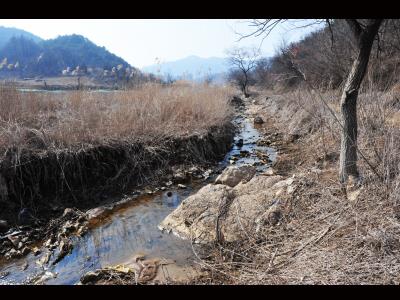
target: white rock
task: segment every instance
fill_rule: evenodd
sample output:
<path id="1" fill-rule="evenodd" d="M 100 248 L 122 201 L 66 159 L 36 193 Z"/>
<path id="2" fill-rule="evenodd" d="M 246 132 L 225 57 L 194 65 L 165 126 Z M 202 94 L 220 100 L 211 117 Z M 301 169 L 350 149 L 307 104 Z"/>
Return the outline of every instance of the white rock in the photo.
<path id="1" fill-rule="evenodd" d="M 239 167 L 235 166 L 231 166 L 227 168 L 216 178 L 215 183 L 218 184 L 222 184 L 227 185 L 231 187 L 233 187 L 240 183 L 242 181 L 246 182 L 250 180 L 251 180 L 256 173 L 256 169 L 254 166 L 248 165 L 243 165 Z"/>

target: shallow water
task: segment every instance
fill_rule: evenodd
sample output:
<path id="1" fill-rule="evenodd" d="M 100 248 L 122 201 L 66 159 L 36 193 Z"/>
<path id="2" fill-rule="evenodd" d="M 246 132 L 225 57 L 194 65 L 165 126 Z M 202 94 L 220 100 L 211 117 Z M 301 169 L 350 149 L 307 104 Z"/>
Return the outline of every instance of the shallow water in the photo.
<path id="1" fill-rule="evenodd" d="M 22 259 L 10 262 L 0 269 L 0 284 L 26 284 L 32 283 L 32 278 L 43 276 L 47 270 L 49 275 L 44 284 L 77 284 L 82 275 L 89 271 L 108 266 L 124 263 L 138 253 L 142 253 L 149 257 L 160 257 L 174 260 L 177 264 L 182 266 L 192 264 L 195 258 L 190 241 L 180 239 L 174 235 L 162 232 L 158 229 L 159 223 L 180 204 L 183 199 L 194 193 L 208 182 L 204 182 L 200 185 L 190 186 L 184 190 L 178 189 L 161 192 L 153 195 L 139 196 L 129 207 L 118 210 L 105 220 L 92 229 L 83 237 L 75 238 L 73 251 L 56 265 L 42 267 L 36 263 L 46 252 L 36 257 L 31 254 Z M 247 157 L 241 157 L 234 163 L 237 165 L 257 163 L 261 160 L 253 153 L 258 150 L 269 154 L 269 158 L 274 161 L 277 153 L 272 148 L 256 145 L 257 140 L 261 138 L 259 131 L 255 128 L 250 120 L 242 118 L 238 118 L 234 120 L 241 126 L 235 137 L 235 142 L 243 138 L 243 146 L 239 147 L 235 144 L 230 151 L 220 163 L 221 167 L 228 165 L 231 156 L 240 153 L 240 150 L 247 150 L 251 154 Z M 257 166 L 257 170 L 261 172 L 269 168 L 270 164 Z M 29 264 L 24 271 L 22 269 L 26 263 Z"/>
<path id="2" fill-rule="evenodd" d="M 234 165 L 239 166 L 245 164 L 255 165 L 258 172 L 262 172 L 270 168 L 271 164 L 272 162 L 276 160 L 276 156 L 277 154 L 275 149 L 265 146 L 257 146 L 257 141 L 262 138 L 262 134 L 258 130 L 254 124 L 250 120 L 240 116 L 235 119 L 234 123 L 239 126 L 240 130 L 234 137 L 235 143 L 230 151 L 226 154 L 224 160 L 220 163 L 225 165 L 229 164 L 230 158 L 235 155 L 240 155 L 240 151 L 249 151 L 249 156 L 245 157 L 241 157 L 236 161 Z M 256 155 L 256 151 L 258 151 L 267 154 L 271 162 L 271 163 L 266 164 L 257 165 L 260 161 L 259 157 Z M 243 146 L 238 146 L 236 143 L 241 139 L 243 139 Z"/>

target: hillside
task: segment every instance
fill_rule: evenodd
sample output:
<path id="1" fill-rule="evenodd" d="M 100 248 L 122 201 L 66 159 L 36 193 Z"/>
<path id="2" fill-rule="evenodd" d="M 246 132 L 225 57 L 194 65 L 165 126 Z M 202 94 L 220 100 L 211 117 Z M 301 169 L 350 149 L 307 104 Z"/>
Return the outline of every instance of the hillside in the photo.
<path id="1" fill-rule="evenodd" d="M 172 76 L 173 79 L 183 78 L 195 80 L 201 80 L 205 77 L 209 75 L 218 75 L 220 79 L 222 74 L 228 71 L 229 66 L 225 58 L 213 57 L 207 58 L 203 58 L 196 56 L 190 56 L 185 58 L 174 61 L 167 62 L 153 65 L 142 68 L 142 71 L 148 72 L 161 75 L 165 77 L 168 76 Z"/>
<path id="2" fill-rule="evenodd" d="M 9 41 L 12 37 L 18 37 L 22 36 L 26 38 L 30 39 L 37 43 L 38 42 L 42 41 L 43 39 L 33 34 L 21 29 L 5 27 L 4 26 L 0 26 L 0 49 L 4 47 Z"/>
<path id="3" fill-rule="evenodd" d="M 75 35 L 60 36 L 54 39 L 48 40 L 40 40 L 29 37 L 29 35 L 12 36 L 4 46 L 0 50 L 0 76 L 5 77 L 55 76 L 93 73 L 93 75 L 103 75 L 104 70 L 115 73 L 119 72 L 124 74 L 127 70 L 131 71 L 131 66 L 123 59 L 111 53 L 103 47 L 98 46 L 82 35 Z"/>

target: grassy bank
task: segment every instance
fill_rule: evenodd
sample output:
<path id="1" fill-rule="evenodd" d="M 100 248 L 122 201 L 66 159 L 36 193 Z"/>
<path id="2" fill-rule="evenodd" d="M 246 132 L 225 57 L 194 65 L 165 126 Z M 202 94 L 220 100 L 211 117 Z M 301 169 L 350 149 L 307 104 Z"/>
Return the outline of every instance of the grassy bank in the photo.
<path id="1" fill-rule="evenodd" d="M 36 213 L 52 204 L 81 207 L 92 206 L 101 200 L 104 192 L 111 191 L 123 191 L 133 184 L 147 183 L 174 164 L 197 163 L 215 161 L 226 153 L 234 136 L 229 120 L 231 110 L 228 103 L 230 90 L 222 88 L 178 83 L 172 86 L 146 85 L 139 89 L 101 93 L 97 92 L 79 91 L 52 93 L 18 92 L 14 87 L 0 87 L 0 180 L 1 204 L 2 217 L 15 223 L 15 216 L 22 207 L 29 207 Z"/>

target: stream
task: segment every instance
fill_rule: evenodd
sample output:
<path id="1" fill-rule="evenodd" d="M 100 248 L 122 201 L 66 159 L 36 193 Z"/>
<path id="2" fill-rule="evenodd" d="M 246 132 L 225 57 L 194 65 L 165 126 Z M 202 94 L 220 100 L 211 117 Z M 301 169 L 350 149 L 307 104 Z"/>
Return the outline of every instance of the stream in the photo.
<path id="1" fill-rule="evenodd" d="M 190 241 L 180 239 L 174 235 L 162 232 L 158 228 L 159 223 L 179 205 L 182 200 L 191 195 L 215 178 L 215 176 L 199 183 L 193 183 L 185 189 L 174 187 L 168 190 L 150 195 L 140 195 L 127 207 L 119 209 L 93 228 L 82 237 L 73 237 L 73 243 L 74 247 L 71 253 L 55 265 L 40 265 L 36 262 L 46 255 L 45 250 L 36 257 L 32 252 L 23 258 L 4 262 L 0 264 L 0 284 L 57 284 L 70 285 L 77 284 L 82 276 L 89 271 L 126 262 L 136 254 L 142 253 L 149 257 L 160 257 L 172 260 L 179 266 L 193 265 L 195 258 Z M 239 129 L 234 139 L 234 144 L 223 160 L 218 165 L 222 169 L 233 162 L 231 157 L 236 157 L 235 165 L 250 164 L 256 166 L 258 172 L 262 172 L 268 169 L 276 157 L 276 150 L 265 146 L 257 146 L 256 142 L 263 136 L 255 127 L 251 119 L 240 116 L 233 120 Z M 261 152 L 267 154 L 270 160 L 267 164 L 260 159 L 256 152 Z M 243 145 L 236 143 L 243 139 Z"/>

